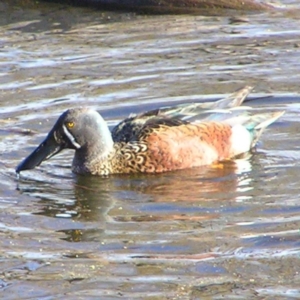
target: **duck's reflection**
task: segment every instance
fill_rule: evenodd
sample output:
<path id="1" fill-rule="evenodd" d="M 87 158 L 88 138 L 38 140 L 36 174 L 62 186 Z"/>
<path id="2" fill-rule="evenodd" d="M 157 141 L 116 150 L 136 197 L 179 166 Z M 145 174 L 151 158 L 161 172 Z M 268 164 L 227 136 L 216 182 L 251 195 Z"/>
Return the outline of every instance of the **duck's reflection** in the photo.
<path id="1" fill-rule="evenodd" d="M 192 169 L 188 169 L 159 175 L 131 177 L 130 180 L 119 181 L 118 186 L 125 190 L 134 191 L 144 195 L 148 199 L 154 202 L 167 202 L 190 201 L 202 201 L 225 200 L 234 200 L 239 187 L 245 178 L 246 174 L 251 170 L 251 163 L 247 160 L 242 159 L 240 160 L 230 161 L 217 164 L 213 166 Z"/>
<path id="2" fill-rule="evenodd" d="M 201 212 L 200 208 L 207 206 L 207 202 L 215 201 L 215 205 L 220 205 L 218 201 L 235 201 L 241 194 L 240 189 L 249 188 L 251 180 L 247 175 L 251 170 L 251 161 L 243 159 L 221 163 L 213 166 L 185 170 L 155 175 L 113 176 L 106 177 L 88 176 L 75 176 L 65 182 L 61 179 L 53 184 L 39 182 L 38 185 L 31 182 L 21 183 L 19 187 L 21 191 L 32 196 L 40 198 L 39 203 L 39 210 L 36 214 L 52 217 L 64 217 L 74 222 L 70 227 L 70 222 L 66 222 L 64 228 L 56 228 L 60 232 L 65 232 L 67 241 L 101 241 L 108 225 L 112 227 L 123 222 L 139 222 L 181 220 L 190 220 L 199 221 L 216 217 L 216 212 L 207 213 Z M 198 210 L 194 211 L 196 205 Z"/>

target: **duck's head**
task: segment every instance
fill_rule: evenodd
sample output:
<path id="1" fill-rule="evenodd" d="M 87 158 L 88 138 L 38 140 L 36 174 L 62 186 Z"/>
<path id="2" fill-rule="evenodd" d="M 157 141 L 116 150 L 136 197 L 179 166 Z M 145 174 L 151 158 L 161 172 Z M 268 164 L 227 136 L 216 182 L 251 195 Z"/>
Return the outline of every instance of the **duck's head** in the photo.
<path id="1" fill-rule="evenodd" d="M 18 174 L 22 171 L 32 169 L 39 165 L 44 161 L 59 153 L 62 149 L 73 149 L 77 152 L 81 152 L 83 156 L 96 155 L 100 155 L 110 151 L 113 145 L 111 134 L 106 123 L 99 113 L 94 110 L 87 108 L 74 108 L 66 111 L 61 115 L 43 142 L 26 158 L 17 166 L 16 171 Z"/>

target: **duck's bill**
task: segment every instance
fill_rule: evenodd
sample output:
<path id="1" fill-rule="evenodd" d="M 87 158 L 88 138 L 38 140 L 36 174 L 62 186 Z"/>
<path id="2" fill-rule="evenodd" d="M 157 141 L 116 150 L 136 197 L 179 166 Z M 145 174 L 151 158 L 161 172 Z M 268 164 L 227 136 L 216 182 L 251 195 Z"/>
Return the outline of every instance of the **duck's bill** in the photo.
<path id="1" fill-rule="evenodd" d="M 26 158 L 18 165 L 16 169 L 16 173 L 20 173 L 21 171 L 33 169 L 37 166 L 39 166 L 43 161 L 47 160 L 58 153 L 63 149 L 65 148 L 63 143 L 60 143 L 56 140 L 54 132 L 50 132 L 46 139 Z"/>

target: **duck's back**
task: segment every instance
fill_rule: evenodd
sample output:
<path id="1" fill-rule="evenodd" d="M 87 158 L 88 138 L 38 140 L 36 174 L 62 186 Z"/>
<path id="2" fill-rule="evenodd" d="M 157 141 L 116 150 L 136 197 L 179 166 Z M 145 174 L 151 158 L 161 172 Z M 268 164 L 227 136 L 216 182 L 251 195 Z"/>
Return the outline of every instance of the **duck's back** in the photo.
<path id="1" fill-rule="evenodd" d="M 225 123 L 211 122 L 204 122 L 197 124 L 183 124 L 176 126 L 161 125 L 155 124 L 155 126 L 145 126 L 140 132 L 136 140 L 126 143 L 116 143 L 116 155 L 113 165 L 114 173 L 159 173 L 168 171 L 207 165 L 217 161 L 226 159 L 231 157 L 232 152 L 230 138 L 231 140 L 231 126 Z"/>
<path id="2" fill-rule="evenodd" d="M 169 106 L 163 107 L 138 114 L 137 115 L 133 114 L 116 125 L 112 130 L 112 137 L 115 143 L 135 141 L 141 132 L 148 126 L 160 125 L 175 126 L 191 123 L 196 120 L 204 120 L 211 117 L 211 114 L 216 110 L 230 109 L 241 105 L 252 89 L 250 85 L 245 87 L 228 96 L 217 101 L 198 103 L 186 103 L 173 106 Z"/>
<path id="3" fill-rule="evenodd" d="M 253 147 L 264 130 L 268 126 L 280 117 L 285 112 L 279 111 L 275 112 L 250 115 L 244 114 L 220 121 L 205 121 L 197 123 L 190 123 L 170 126 L 166 124 L 153 123 L 143 127 L 136 136 L 136 140 L 125 143 L 115 143 L 116 153 L 113 161 L 112 170 L 113 173 L 158 173 L 175 170 L 202 166 L 212 164 L 216 162 L 233 158 L 248 151 Z"/>

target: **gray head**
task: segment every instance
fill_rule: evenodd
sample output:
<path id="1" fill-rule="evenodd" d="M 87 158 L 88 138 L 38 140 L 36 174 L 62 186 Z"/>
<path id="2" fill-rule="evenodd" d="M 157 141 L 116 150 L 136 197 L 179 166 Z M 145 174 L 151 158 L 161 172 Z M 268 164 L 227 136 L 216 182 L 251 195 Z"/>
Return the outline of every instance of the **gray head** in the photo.
<path id="1" fill-rule="evenodd" d="M 16 170 L 17 173 L 28 169 L 32 169 L 39 165 L 44 161 L 57 154 L 62 150 L 67 148 L 76 150 L 76 154 L 78 154 L 85 157 L 98 155 L 99 156 L 105 156 L 113 149 L 113 141 L 108 127 L 106 123 L 99 113 L 91 109 L 82 107 L 66 110 L 59 118 L 44 141 L 26 158 L 19 164 Z"/>

